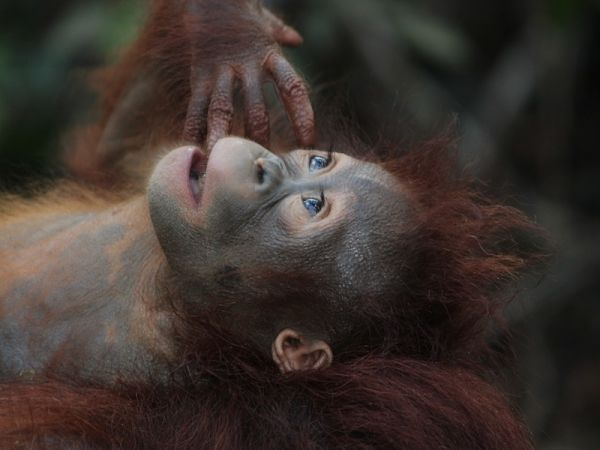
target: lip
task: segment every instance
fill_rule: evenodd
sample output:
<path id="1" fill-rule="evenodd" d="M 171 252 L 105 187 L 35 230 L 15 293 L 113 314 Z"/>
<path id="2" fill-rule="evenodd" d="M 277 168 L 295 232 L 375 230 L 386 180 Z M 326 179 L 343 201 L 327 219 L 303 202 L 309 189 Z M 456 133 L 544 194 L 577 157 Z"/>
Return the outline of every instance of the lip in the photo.
<path id="1" fill-rule="evenodd" d="M 202 188 L 202 180 L 206 170 L 208 158 L 204 154 L 199 148 L 196 147 L 191 149 L 186 173 L 188 185 L 188 191 L 193 203 L 197 207 L 199 207 L 201 202 Z"/>

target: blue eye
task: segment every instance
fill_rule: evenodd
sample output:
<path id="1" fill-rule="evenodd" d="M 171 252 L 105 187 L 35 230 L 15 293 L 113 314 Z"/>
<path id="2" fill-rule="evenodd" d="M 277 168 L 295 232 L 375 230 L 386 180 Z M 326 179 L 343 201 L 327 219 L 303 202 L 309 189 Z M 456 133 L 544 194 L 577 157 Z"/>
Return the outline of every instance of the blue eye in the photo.
<path id="1" fill-rule="evenodd" d="M 321 210 L 323 206 L 323 202 L 321 199 L 313 198 L 309 198 L 307 199 L 303 199 L 303 203 L 305 208 L 306 208 L 310 215 L 312 217 L 316 216 Z"/>
<path id="2" fill-rule="evenodd" d="M 320 170 L 328 166 L 330 161 L 329 159 L 321 156 L 315 155 L 310 158 L 309 163 L 309 172 L 313 172 L 319 170 Z"/>

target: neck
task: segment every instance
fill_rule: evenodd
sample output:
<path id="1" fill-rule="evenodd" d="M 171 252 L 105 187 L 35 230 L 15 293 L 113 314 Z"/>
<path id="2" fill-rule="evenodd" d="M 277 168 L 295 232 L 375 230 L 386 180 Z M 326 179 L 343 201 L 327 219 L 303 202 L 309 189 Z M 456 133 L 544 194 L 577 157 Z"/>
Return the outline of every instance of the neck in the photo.
<path id="1" fill-rule="evenodd" d="M 109 378 L 118 374 L 133 376 L 160 376 L 173 351 L 172 334 L 173 312 L 161 294 L 167 268 L 165 258 L 154 233 L 145 197 L 139 197 L 128 202 L 111 206 L 99 211 L 81 210 L 66 212 L 49 212 L 13 218 L 0 225 L 0 329 L 16 335 L 10 337 L 18 348 L 4 353 L 0 349 L 0 366 L 8 367 L 7 373 L 37 372 L 47 369 L 57 351 L 64 356 L 61 362 L 65 373 L 97 378 Z M 13 356 L 18 353 L 25 356 L 19 360 Z"/>
<path id="2" fill-rule="evenodd" d="M 14 270 L 1 270 L 0 277 L 5 294 L 8 285 L 26 281 L 43 289 L 45 296 L 55 291 L 64 297 L 76 299 L 87 298 L 102 301 L 125 295 L 130 300 L 139 298 L 148 301 L 156 300 L 156 288 L 157 276 L 165 265 L 164 257 L 154 234 L 145 198 L 139 197 L 126 203 L 117 204 L 100 211 L 79 210 L 64 212 L 50 212 L 14 218 L 2 226 L 2 236 L 0 240 L 0 262 L 7 269 L 11 266 Z"/>

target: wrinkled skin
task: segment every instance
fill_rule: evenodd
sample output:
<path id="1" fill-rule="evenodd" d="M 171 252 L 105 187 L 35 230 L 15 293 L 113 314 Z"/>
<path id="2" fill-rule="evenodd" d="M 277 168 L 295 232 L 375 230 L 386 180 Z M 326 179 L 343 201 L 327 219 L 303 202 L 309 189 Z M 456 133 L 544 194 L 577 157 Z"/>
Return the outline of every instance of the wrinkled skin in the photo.
<path id="1" fill-rule="evenodd" d="M 41 214 L 34 222 L 29 216 L 4 223 L 0 240 L 0 324 L 4 344 L 0 352 L 0 368 L 3 378 L 32 377 L 42 374 L 58 374 L 110 382 L 121 377 L 131 380 L 167 382 L 179 355 L 174 337 L 181 314 L 219 310 L 224 324 L 257 344 L 284 371 L 325 367 L 331 363 L 337 341 L 354 332 L 353 313 L 368 296 L 392 296 L 402 289 L 397 263 L 404 255 L 390 250 L 404 246 L 403 225 L 410 221 L 410 207 L 401 185 L 376 164 L 363 162 L 340 153 L 300 150 L 279 157 L 253 142 L 237 138 L 220 139 L 207 161 L 196 147 L 182 147 L 169 152 L 157 166 L 149 182 L 148 195 L 105 210 Z"/>
<path id="2" fill-rule="evenodd" d="M 213 47 L 207 48 L 207 39 L 195 38 L 198 45 L 192 46 L 191 87 L 192 93 L 188 109 L 183 138 L 193 142 L 201 142 L 206 135 L 206 148 L 211 149 L 217 140 L 229 134 L 234 111 L 232 100 L 235 82 L 239 83 L 244 104 L 245 124 L 246 133 L 249 138 L 263 145 L 269 145 L 269 117 L 261 88 L 268 79 L 272 79 L 284 103 L 301 146 L 309 146 L 314 143 L 314 120 L 306 86 L 282 54 L 279 45 L 296 46 L 302 44 L 302 37 L 297 32 L 284 24 L 258 2 L 238 1 L 225 2 L 205 1 L 187 3 L 191 13 L 188 17 L 187 26 L 191 36 L 196 36 L 196 30 L 210 27 L 204 16 L 208 13 L 212 20 L 209 43 Z M 230 33 L 240 26 L 240 22 L 248 22 L 247 29 L 253 33 Z"/>

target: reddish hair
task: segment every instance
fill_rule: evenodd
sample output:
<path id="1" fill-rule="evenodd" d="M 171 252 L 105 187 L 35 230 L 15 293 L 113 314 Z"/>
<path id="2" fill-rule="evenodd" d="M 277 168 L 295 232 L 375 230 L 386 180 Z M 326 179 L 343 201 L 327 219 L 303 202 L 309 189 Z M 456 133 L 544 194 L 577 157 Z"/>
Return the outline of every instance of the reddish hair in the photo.
<path id="1" fill-rule="evenodd" d="M 334 365 L 325 371 L 280 375 L 269 360 L 227 337 L 213 333 L 213 353 L 204 353 L 195 368 L 201 380 L 194 387 L 186 384 L 142 389 L 135 386 L 122 386 L 115 390 L 75 387 L 67 384 L 9 385 L 0 388 L 0 443 L 6 445 L 31 444 L 35 447 L 70 445 L 133 448 L 221 449 L 392 448 L 531 449 L 529 434 L 499 392 L 470 371 L 462 368 L 392 356 L 372 354 Z"/>
<path id="2" fill-rule="evenodd" d="M 437 360 L 473 359 L 473 354 L 487 351 L 485 332 L 492 325 L 500 325 L 503 308 L 515 297 L 515 291 L 506 288 L 545 260 L 547 256 L 543 231 L 516 208 L 498 203 L 484 194 L 482 186 L 466 173 L 457 168 L 457 154 L 452 136 L 445 136 L 427 142 L 416 149 L 382 163 L 406 188 L 415 205 L 414 233 L 418 241 L 418 253 L 414 255 L 408 278 L 409 292 L 393 320 L 402 321 L 403 317 L 412 320 L 405 326 L 414 328 L 416 336 L 427 337 L 425 348 L 415 350 Z"/>
<path id="3" fill-rule="evenodd" d="M 191 68 L 205 71 L 208 75 L 217 64 L 226 62 L 232 48 L 239 49 L 265 42 L 276 45 L 260 26 L 260 18 L 256 17 L 257 12 L 246 0 L 204 0 L 201 14 L 190 14 L 188 10 L 194 8 L 190 0 L 175 2 L 167 0 L 154 0 L 146 23 L 137 39 L 119 59 L 117 64 L 95 71 L 91 79 L 92 86 L 98 95 L 97 122 L 91 125 L 78 128 L 68 137 L 64 161 L 68 168 L 80 178 L 99 182 L 108 189 L 117 184 L 117 190 L 122 188 L 124 174 L 143 179 L 149 164 L 146 151 L 181 141 L 191 92 Z M 118 150 L 102 148 L 103 138 L 114 133 L 119 136 Z M 136 110 L 123 112 L 120 108 L 132 102 L 131 97 L 136 98 Z M 151 83 L 151 91 L 142 91 L 146 83 Z M 242 35 L 244 42 L 235 41 Z"/>
<path id="4" fill-rule="evenodd" d="M 0 438 L 8 445 L 27 442 L 37 446 L 72 445 L 135 448 L 266 448 L 399 448 L 530 449 L 530 435 L 501 392 L 483 378 L 490 377 L 480 361 L 488 348 L 484 333 L 498 319 L 502 306 L 513 296 L 501 295 L 500 287 L 520 276 L 527 267 L 544 257 L 527 239 L 540 231 L 523 214 L 511 207 L 497 205 L 473 188 L 473 183 L 455 170 L 453 154 L 446 139 L 429 142 L 415 151 L 369 156 L 381 162 L 405 187 L 417 210 L 412 227 L 416 242 L 404 295 L 370 302 L 360 312 L 364 330 L 340 346 L 333 365 L 328 370 L 281 375 L 272 362 L 247 339 L 215 327 L 206 316 L 188 317 L 184 328 L 180 330 L 181 366 L 175 370 L 169 386 L 148 387 L 127 383 L 111 388 L 100 388 L 59 381 L 38 381 L 34 384 L 6 384 L 0 387 Z M 352 149 L 363 154 L 358 142 L 337 142 L 336 150 Z"/>
<path id="5" fill-rule="evenodd" d="M 539 268 L 548 257 L 546 234 L 522 212 L 511 206 L 500 204 L 484 193 L 484 187 L 465 171 L 459 169 L 455 135 L 452 130 L 434 139 L 404 147 L 381 140 L 368 146 L 345 124 L 334 124 L 322 129 L 317 148 L 329 148 L 380 164 L 398 180 L 411 205 L 411 217 L 405 233 L 411 242 L 409 248 L 402 242 L 389 245 L 403 245 L 396 248 L 399 284 L 398 292 L 389 298 L 366 299 L 359 317 L 364 339 L 374 340 L 374 347 L 399 355 L 454 364 L 478 365 L 489 349 L 486 336 L 491 328 L 503 326 L 502 309 L 516 297 L 516 291 L 509 288 L 534 269 Z M 320 123 L 332 123 L 322 119 Z"/>
<path id="6" fill-rule="evenodd" d="M 334 364 L 325 371 L 281 375 L 271 360 L 247 340 L 213 326 L 207 317 L 188 317 L 178 336 L 181 346 L 181 362 L 168 386 L 142 386 L 130 381 L 109 389 L 69 380 L 37 379 L 30 383 L 0 384 L 0 442 L 3 447 L 73 447 L 273 449 L 288 448 L 393 448 L 531 449 L 529 434 L 502 394 L 488 382 L 481 360 L 488 348 L 484 332 L 498 320 L 501 309 L 512 296 L 502 294 L 500 287 L 520 276 L 526 268 L 543 257 L 527 238 L 540 232 L 520 211 L 493 203 L 473 187 L 473 182 L 456 171 L 451 142 L 445 138 L 431 141 L 410 152 L 378 143 L 371 151 L 343 127 L 328 127 L 319 119 L 321 138 L 318 148 L 330 148 L 379 161 L 403 184 L 416 212 L 411 224 L 412 249 L 406 274 L 402 276 L 403 293 L 384 298 L 367 299 L 357 313 L 358 326 L 353 335 L 337 345 Z M 214 0 L 220 8 L 205 7 L 207 14 L 193 19 L 207 22 L 190 24 L 182 9 L 187 2 L 154 1 L 149 25 L 122 61 L 99 77 L 101 111 L 98 124 L 77 135 L 67 163 L 76 173 L 87 175 L 114 167 L 117 159 L 131 151 L 143 151 L 145 147 L 178 140 L 184 123 L 190 95 L 190 67 L 196 67 L 190 42 L 203 42 L 208 54 L 197 54 L 206 61 L 218 61 L 226 50 L 210 44 L 212 36 L 223 34 L 230 40 L 238 36 L 264 38 L 253 19 L 237 12 L 236 30 L 218 28 L 223 21 L 211 15 L 229 12 L 248 2 Z M 128 124 L 118 112 L 136 86 L 143 84 L 142 76 L 151 77 L 153 90 Z M 101 141 L 104 132 L 110 136 L 111 120 L 120 126 L 118 154 L 102 154 Z M 293 140 L 278 136 L 288 148 Z"/>

